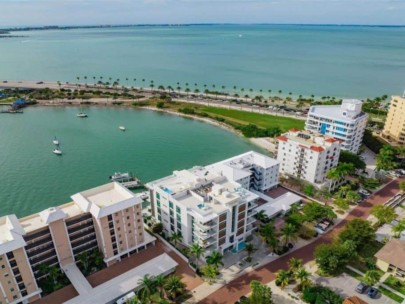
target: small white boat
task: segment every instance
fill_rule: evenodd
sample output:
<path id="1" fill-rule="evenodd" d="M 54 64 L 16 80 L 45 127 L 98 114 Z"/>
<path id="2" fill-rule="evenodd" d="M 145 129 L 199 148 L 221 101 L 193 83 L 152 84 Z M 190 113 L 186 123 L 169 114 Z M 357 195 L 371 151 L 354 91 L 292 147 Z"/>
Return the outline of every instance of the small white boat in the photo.
<path id="1" fill-rule="evenodd" d="M 58 155 L 62 155 L 62 152 L 59 148 L 55 148 L 53 151 L 54 154 Z"/>
<path id="2" fill-rule="evenodd" d="M 127 172 L 128 173 L 115 172 L 113 175 L 109 176 L 109 179 L 112 181 L 120 181 L 124 180 L 128 181 L 133 180 L 133 177 Z"/>
<path id="3" fill-rule="evenodd" d="M 59 145 L 59 140 L 55 137 L 54 136 L 53 143 L 55 145 Z"/>
<path id="4" fill-rule="evenodd" d="M 119 126 L 119 128 L 121 131 L 125 131 L 127 129 L 123 126 Z"/>
<path id="5" fill-rule="evenodd" d="M 81 112 L 82 113 L 78 113 L 77 116 L 77 117 L 82 118 L 86 118 L 89 116 L 85 113 Z"/>

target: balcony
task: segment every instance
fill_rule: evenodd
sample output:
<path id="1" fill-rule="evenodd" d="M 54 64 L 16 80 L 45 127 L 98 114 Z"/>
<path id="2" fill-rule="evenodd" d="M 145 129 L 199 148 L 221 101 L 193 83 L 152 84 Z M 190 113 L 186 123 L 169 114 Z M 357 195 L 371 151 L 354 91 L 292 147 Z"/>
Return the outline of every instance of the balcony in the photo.
<path id="1" fill-rule="evenodd" d="M 44 245 L 53 241 L 50 235 L 47 238 L 39 240 L 39 241 L 32 242 L 30 243 L 26 246 L 25 247 L 26 250 L 29 250 L 39 246 Z"/>
<path id="2" fill-rule="evenodd" d="M 79 233 L 77 233 L 69 237 L 70 241 L 72 242 L 83 237 L 95 234 L 95 232 L 94 228 L 90 228 L 92 229 L 85 230 Z"/>
<path id="3" fill-rule="evenodd" d="M 68 234 L 70 235 L 82 230 L 89 228 L 95 229 L 94 228 L 94 226 L 92 220 L 91 222 L 87 222 L 84 224 L 80 224 L 82 225 L 75 226 L 71 228 L 68 228 Z"/>
<path id="4" fill-rule="evenodd" d="M 206 232 L 203 232 L 197 229 L 195 231 L 194 229 L 194 234 L 199 238 L 204 240 L 209 238 L 209 237 L 217 234 L 216 230 L 212 229 Z"/>
<path id="5" fill-rule="evenodd" d="M 76 219 L 72 220 L 66 222 L 67 227 L 69 228 L 77 224 L 82 223 L 88 222 L 93 219 L 92 218 L 91 214 L 87 214 L 89 215 L 82 216 Z"/>
<path id="6" fill-rule="evenodd" d="M 92 241 L 88 242 L 82 244 L 74 249 L 73 250 L 73 254 L 76 255 L 82 252 L 86 251 L 90 249 L 95 248 L 98 246 L 96 240 L 90 240 Z"/>
<path id="7" fill-rule="evenodd" d="M 255 215 L 256 213 L 257 215 L 257 210 L 249 210 L 247 214 L 247 216 L 248 218 Z"/>
<path id="8" fill-rule="evenodd" d="M 29 259 L 30 263 L 33 267 L 37 265 L 37 264 L 41 264 L 48 260 L 56 257 L 57 258 L 56 252 L 55 250 L 51 250 L 51 251 L 43 255 L 36 257 L 31 258 Z"/>
<path id="9" fill-rule="evenodd" d="M 30 241 L 35 239 L 40 238 L 47 236 L 50 236 L 50 230 L 48 229 L 46 229 L 39 232 L 30 234 L 26 236 L 24 236 L 24 240 L 28 243 Z"/>
<path id="10" fill-rule="evenodd" d="M 55 249 L 53 243 L 51 243 L 47 244 L 49 245 L 36 247 L 29 251 L 29 253 L 27 250 L 27 254 L 28 258 L 39 256 L 48 252 Z"/>
<path id="11" fill-rule="evenodd" d="M 201 246 L 206 249 L 212 245 L 214 245 L 216 242 L 217 241 L 216 238 L 212 237 L 206 240 L 199 240 L 198 242 L 200 245 Z"/>
<path id="12" fill-rule="evenodd" d="M 195 220 L 194 225 L 204 231 L 207 231 L 208 230 L 216 227 L 216 223 L 212 221 L 210 221 L 206 223 L 204 223 L 204 224 L 197 221 L 196 222 Z"/>
<path id="13" fill-rule="evenodd" d="M 253 202 L 249 202 L 248 205 L 248 210 L 250 210 L 257 207 L 259 205 Z"/>

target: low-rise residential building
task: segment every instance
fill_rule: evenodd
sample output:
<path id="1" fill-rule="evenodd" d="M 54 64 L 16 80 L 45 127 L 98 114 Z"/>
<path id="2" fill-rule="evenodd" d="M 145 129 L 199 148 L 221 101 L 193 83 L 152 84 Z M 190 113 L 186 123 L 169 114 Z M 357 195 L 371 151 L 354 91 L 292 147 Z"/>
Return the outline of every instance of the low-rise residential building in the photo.
<path id="1" fill-rule="evenodd" d="M 318 132 L 324 135 L 331 136 L 342 141 L 342 149 L 355 153 L 357 153 L 361 145 L 368 118 L 368 115 L 362 111 L 362 103 L 360 100 L 352 99 L 344 99 L 341 105 L 321 105 L 311 106 L 309 110 L 305 127 L 306 130 Z"/>
<path id="2" fill-rule="evenodd" d="M 391 272 L 396 275 L 401 277 L 405 277 L 405 261 L 404 257 L 405 249 L 405 241 L 396 239 L 392 239 L 384 245 L 375 255 L 376 259 L 377 259 L 376 266 L 380 269 L 385 272 Z"/>
<path id="3" fill-rule="evenodd" d="M 196 243 L 200 244 L 208 254 L 214 250 L 222 252 L 232 249 L 236 250 L 252 232 L 255 228 L 254 210 L 258 196 L 243 187 L 239 184 L 216 172 L 205 167 L 194 167 L 188 170 L 175 171 L 170 176 L 151 182 L 146 185 L 150 190 L 152 214 L 157 220 L 163 224 L 164 232 L 167 236 L 177 233 L 182 234 L 182 243 L 187 246 Z"/>
<path id="4" fill-rule="evenodd" d="M 41 272 L 41 265 L 46 265 L 57 268 L 62 271 L 64 267 L 77 261 L 78 256 L 82 253 L 97 249 L 101 252 L 108 267 L 123 258 L 138 252 L 156 240 L 144 231 L 141 207 L 142 200 L 118 183 L 110 183 L 105 185 L 81 192 L 72 196 L 73 202 L 56 207 L 50 208 L 38 213 L 19 219 L 14 215 L 0 217 L 0 303 L 28 303 L 38 299 L 41 293 L 39 282 L 47 275 Z"/>
<path id="5" fill-rule="evenodd" d="M 207 169 L 212 170 L 228 178 L 228 179 L 236 182 L 246 189 L 264 192 L 277 187 L 279 183 L 279 162 L 276 160 L 265 155 L 252 151 L 246 153 L 206 166 Z"/>
<path id="6" fill-rule="evenodd" d="M 387 139 L 391 144 L 397 145 L 401 145 L 405 144 L 405 93 L 403 97 L 397 96 L 392 96 L 389 110 L 387 116 L 382 134 L 383 138 Z"/>
<path id="7" fill-rule="evenodd" d="M 293 129 L 288 132 L 277 137 L 278 144 L 276 149 L 277 155 L 277 160 L 281 163 L 280 172 L 285 175 L 289 175 L 316 184 L 321 184 L 325 182 L 327 171 L 337 166 L 341 147 L 341 141 L 321 134 L 310 131 L 300 131 Z"/>

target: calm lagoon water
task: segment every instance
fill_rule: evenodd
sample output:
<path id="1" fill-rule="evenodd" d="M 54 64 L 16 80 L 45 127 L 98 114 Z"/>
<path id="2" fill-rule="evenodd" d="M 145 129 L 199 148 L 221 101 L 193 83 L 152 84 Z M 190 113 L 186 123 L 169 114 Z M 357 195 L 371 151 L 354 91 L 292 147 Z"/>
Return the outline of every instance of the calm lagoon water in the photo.
<path id="1" fill-rule="evenodd" d="M 69 202 L 71 194 L 108 182 L 108 176 L 117 171 L 134 173 L 145 182 L 171 174 L 173 170 L 189 168 L 195 165 L 203 165 L 251 150 L 261 151 L 243 139 L 223 129 L 198 121 L 146 110 L 122 108 L 93 107 L 84 109 L 90 116 L 86 120 L 75 117 L 81 109 L 72 107 L 58 108 L 35 107 L 27 109 L 22 115 L 0 115 L 0 215 L 15 213 L 19 216 L 27 215 L 54 206 Z M 55 135 L 60 140 L 63 156 L 57 156 L 52 153 L 54 147 L 52 142 Z M 118 129 L 119 125 L 125 125 L 127 129 L 124 133 Z"/>

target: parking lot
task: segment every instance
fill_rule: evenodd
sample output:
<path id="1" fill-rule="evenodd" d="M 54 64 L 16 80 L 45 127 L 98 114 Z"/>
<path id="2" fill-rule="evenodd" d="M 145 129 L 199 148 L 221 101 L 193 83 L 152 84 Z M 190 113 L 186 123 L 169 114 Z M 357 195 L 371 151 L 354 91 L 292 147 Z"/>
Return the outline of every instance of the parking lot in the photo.
<path id="1" fill-rule="evenodd" d="M 372 299 L 367 296 L 367 294 L 360 294 L 355 291 L 356 287 L 360 281 L 359 281 L 345 273 L 337 277 L 320 277 L 318 276 L 314 277 L 314 281 L 319 284 L 329 287 L 339 294 L 345 298 L 355 295 L 370 304 L 396 304 L 398 303 L 385 296 L 380 293 L 379 294 L 376 299 Z"/>

